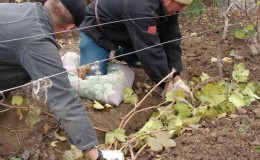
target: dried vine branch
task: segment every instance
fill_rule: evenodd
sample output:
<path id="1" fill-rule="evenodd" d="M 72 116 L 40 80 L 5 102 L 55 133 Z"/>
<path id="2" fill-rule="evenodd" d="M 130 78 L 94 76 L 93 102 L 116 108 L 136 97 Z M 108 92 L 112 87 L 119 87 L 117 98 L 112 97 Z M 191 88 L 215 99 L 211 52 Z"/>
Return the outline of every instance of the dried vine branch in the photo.
<path id="1" fill-rule="evenodd" d="M 156 88 L 162 83 L 174 74 L 176 70 L 174 70 L 170 73 L 159 82 L 151 89 L 139 103 L 124 117 L 119 126 L 119 128 L 125 128 L 126 125 L 133 116 L 136 110 L 140 107 L 143 102 L 155 89 Z"/>

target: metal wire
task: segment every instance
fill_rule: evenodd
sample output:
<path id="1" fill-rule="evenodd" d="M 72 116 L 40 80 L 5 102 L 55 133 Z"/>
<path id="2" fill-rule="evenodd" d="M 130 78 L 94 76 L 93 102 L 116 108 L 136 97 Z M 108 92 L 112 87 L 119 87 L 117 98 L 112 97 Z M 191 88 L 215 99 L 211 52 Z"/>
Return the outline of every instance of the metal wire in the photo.
<path id="1" fill-rule="evenodd" d="M 46 34 L 42 34 L 31 36 L 24 37 L 13 39 L 5 40 L 1 40 L 0 43 L 5 43 L 15 41 L 27 39 L 33 38 L 42 37 L 48 36 L 56 34 L 64 33 L 86 29 L 95 27 L 107 25 L 117 23 L 129 21 L 140 20 L 146 19 L 159 18 L 164 18 L 169 16 L 173 16 L 171 15 L 166 15 L 164 16 L 145 17 L 135 18 L 130 19 L 126 19 L 115 21 L 104 23 L 99 24 L 90 26 L 84 27 L 75 28 L 70 30 L 55 32 Z M 174 13 L 174 15 L 181 14 L 190 13 L 199 12 L 207 10 L 209 10 L 210 9 L 207 9 L 203 10 L 187 11 L 186 12 L 178 13 Z M 216 9 L 212 9 L 210 10 L 214 10 Z"/>
<path id="2" fill-rule="evenodd" d="M 120 55 L 105 59 L 91 63 L 88 64 L 90 65 L 96 65 L 94 64 L 98 63 L 114 59 L 128 55 L 132 54 L 148 49 L 165 44 L 170 43 L 172 42 L 181 40 L 194 37 L 194 36 L 190 35 L 192 36 L 188 36 L 177 39 L 175 39 L 158 44 L 151 46 L 138 50 L 124 54 Z M 2 93 L 16 89 L 27 86 L 39 81 L 40 80 L 45 80 L 49 78 L 50 78 L 63 74 L 73 71 L 74 71 L 78 68 L 74 68 L 76 69 L 73 69 L 65 71 L 55 74 L 52 75 L 47 77 L 41 78 L 37 80 L 30 82 L 20 86 L 15 87 L 0 91 Z M 197 35 L 199 35 L 207 33 L 221 29 L 225 27 L 226 26 L 221 26 L 216 28 L 207 30 L 197 33 Z M 235 24 L 230 24 L 229 27 L 234 26 L 238 24 L 240 24 L 240 22 Z"/>
<path id="3" fill-rule="evenodd" d="M 84 29 L 105 25 L 116 23 L 118 23 L 128 21 L 145 19 L 152 18 L 161 18 L 169 16 L 172 16 L 170 15 L 164 15 L 166 16 L 148 17 L 144 17 L 129 19 L 122 20 L 105 23 L 102 23 L 102 24 L 85 27 L 78 28 L 66 31 L 64 31 L 52 33 L 40 35 L 25 37 L 21 38 L 13 39 L 2 41 L 0 41 L 0 43 L 4 43 L 13 41 L 20 40 L 28 38 L 33 38 L 41 36 L 46 36 L 58 33 L 62 33 L 69 32 L 77 30 Z M 128 55 L 132 54 L 148 49 L 165 44 L 193 37 L 195 36 L 187 36 L 177 39 L 175 39 L 165 42 L 151 46 L 138 50 L 124 54 L 105 59 L 91 63 L 90 64 L 90 65 L 94 65 L 98 63 L 114 59 Z M 73 69 L 61 72 L 50 76 L 38 79 L 20 86 L 15 87 L 0 91 L 0 95 L 1 95 L 5 95 L 3 93 L 23 87 L 33 84 L 38 83 L 47 79 L 76 70 L 78 68 L 74 68 L 76 69 Z M 207 30 L 196 34 L 198 35 L 210 32 L 224 28 L 226 26 L 221 26 L 223 27 L 218 27 L 213 29 Z M 199 12 L 207 10 L 210 10 L 208 9 L 203 9 L 205 10 L 185 11 L 187 12 L 177 13 L 173 13 L 176 14 L 183 14 L 188 13 Z M 241 23 L 239 23 L 230 25 L 228 26 L 234 26 Z M 4 100 L 4 96 L 3 97 L 3 99 L 1 101 Z M 215 9 L 210 9 L 213 10 Z"/>

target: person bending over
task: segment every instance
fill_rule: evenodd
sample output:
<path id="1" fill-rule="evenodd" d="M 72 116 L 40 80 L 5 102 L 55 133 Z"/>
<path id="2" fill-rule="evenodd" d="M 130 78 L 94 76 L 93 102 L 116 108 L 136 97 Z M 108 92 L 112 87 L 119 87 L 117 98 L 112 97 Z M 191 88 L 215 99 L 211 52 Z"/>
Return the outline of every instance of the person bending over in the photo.
<path id="1" fill-rule="evenodd" d="M 76 26 L 79 26 L 83 20 L 85 15 L 85 6 L 83 0 L 47 0 L 42 7 L 42 3 L 21 3 L 17 4 L 5 3 L 0 3 L 0 74 L 0 90 L 4 90 L 27 83 L 32 80 L 36 80 L 66 71 L 63 66 L 60 56 L 58 52 L 59 46 L 55 39 L 67 33 L 61 32 L 70 30 Z M 75 145 L 78 149 L 83 150 L 88 157 L 92 160 L 101 159 L 101 151 L 97 150 L 98 141 L 94 130 L 84 106 L 80 101 L 79 97 L 70 84 L 67 73 L 55 76 L 50 78 L 52 85 L 48 90 L 47 95 L 47 101 L 48 105 L 59 121 L 65 130 L 70 142 Z"/>
<path id="2" fill-rule="evenodd" d="M 180 42 L 181 35 L 178 22 L 178 14 L 174 14 L 182 11 L 184 6 L 191 4 L 193 0 L 119 0 L 95 0 L 86 7 L 86 13 L 85 18 L 81 26 L 82 28 L 80 35 L 80 62 L 82 65 L 91 63 L 108 58 L 111 50 L 116 51 L 116 56 L 135 51 L 142 50 L 135 54 L 131 54 L 117 59 L 120 60 L 124 60 L 131 66 L 141 66 L 149 76 L 151 80 L 157 83 L 160 81 L 171 72 L 173 68 L 177 70 L 166 87 L 166 91 L 178 88 L 190 93 L 189 89 L 182 81 L 180 77 L 180 73 L 183 69 L 181 58 L 182 51 L 180 46 L 181 40 Z M 99 63 L 102 74 L 106 74 L 106 67 L 107 61 Z M 160 86 L 165 89 L 165 83 Z M 98 25 L 98 27 L 91 27 L 94 25 Z M 110 23 L 116 21 L 116 23 Z M 167 43 L 160 45 L 165 42 Z"/>

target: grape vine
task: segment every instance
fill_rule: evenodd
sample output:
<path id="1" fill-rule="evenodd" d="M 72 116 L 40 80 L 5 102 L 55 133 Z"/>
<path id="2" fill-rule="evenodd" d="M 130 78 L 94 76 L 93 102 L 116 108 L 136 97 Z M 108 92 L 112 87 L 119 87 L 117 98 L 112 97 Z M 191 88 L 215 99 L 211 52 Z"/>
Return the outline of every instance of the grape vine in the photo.
<path id="1" fill-rule="evenodd" d="M 126 152 L 130 152 L 132 160 L 137 158 L 141 151 L 148 147 L 154 151 L 161 151 L 165 148 L 172 147 L 176 147 L 176 142 L 172 139 L 177 136 L 183 128 L 190 127 L 195 124 L 198 124 L 202 119 L 209 118 L 220 118 L 233 112 L 236 108 L 243 107 L 248 107 L 254 101 L 259 101 L 260 91 L 260 82 L 248 82 L 249 72 L 245 67 L 244 63 L 234 64 L 234 67 L 231 80 L 227 81 L 219 81 L 212 79 L 204 72 L 200 77 L 193 77 L 191 81 L 188 84 L 192 90 L 195 99 L 191 100 L 187 94 L 181 90 L 173 91 L 166 93 L 166 100 L 160 105 L 152 108 L 157 108 L 157 109 L 143 127 L 137 132 L 130 135 L 125 135 L 125 131 L 123 127 L 115 130 L 106 134 L 105 140 L 105 144 L 119 148 Z M 126 98 L 125 102 L 133 104 L 138 99 L 131 88 L 126 88 L 124 93 Z M 140 111 L 137 110 L 134 114 Z"/>

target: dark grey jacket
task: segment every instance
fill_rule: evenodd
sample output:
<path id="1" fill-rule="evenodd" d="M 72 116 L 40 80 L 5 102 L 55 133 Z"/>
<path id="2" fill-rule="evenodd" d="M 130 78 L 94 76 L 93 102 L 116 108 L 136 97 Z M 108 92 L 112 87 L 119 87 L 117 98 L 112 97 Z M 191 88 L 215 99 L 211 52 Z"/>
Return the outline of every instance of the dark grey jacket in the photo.
<path id="1" fill-rule="evenodd" d="M 61 58 L 58 52 L 58 45 L 53 35 L 53 23 L 49 12 L 39 3 L 24 3 L 18 4 L 0 3 L 0 74 L 0 90 L 3 90 L 18 86 L 28 82 L 31 80 L 36 80 L 59 73 L 64 72 L 65 70 L 62 63 Z M 70 141 L 80 149 L 85 150 L 89 149 L 97 144 L 96 136 L 91 123 L 86 113 L 85 108 L 77 94 L 70 84 L 67 73 L 55 76 L 51 78 L 52 84 L 51 88 L 48 89 L 47 102 L 49 106 L 65 129 Z"/>
<path id="2" fill-rule="evenodd" d="M 89 27 L 82 31 L 93 39 L 104 48 L 108 50 L 114 50 L 118 48 L 118 46 L 132 50 L 140 50 L 151 46 L 158 45 L 151 48 L 140 51 L 137 55 L 147 73 L 153 81 L 158 82 L 170 72 L 172 68 L 176 68 L 179 72 L 183 70 L 181 59 L 181 55 L 180 40 L 162 45 L 158 44 L 172 40 L 181 38 L 177 15 L 165 17 L 158 17 L 161 16 L 165 16 L 164 9 L 160 0 L 99 0 L 97 10 L 101 24 L 122 20 L 126 20 L 119 23 L 114 23 L 102 26 L 104 33 L 97 27 L 90 27 L 92 26 L 97 24 L 95 13 L 95 6 L 96 0 L 86 7 L 86 17 L 81 27 Z M 128 20 L 126 19 L 136 19 L 134 20 Z"/>

